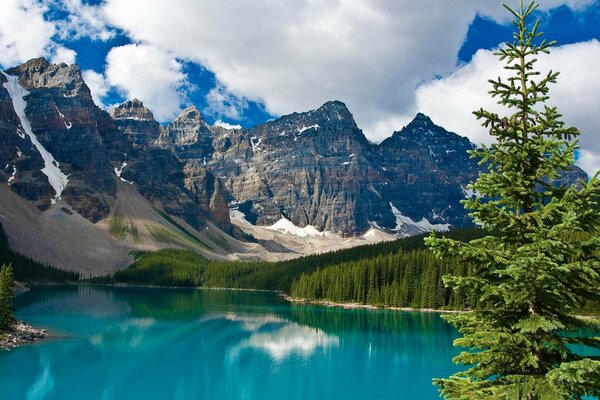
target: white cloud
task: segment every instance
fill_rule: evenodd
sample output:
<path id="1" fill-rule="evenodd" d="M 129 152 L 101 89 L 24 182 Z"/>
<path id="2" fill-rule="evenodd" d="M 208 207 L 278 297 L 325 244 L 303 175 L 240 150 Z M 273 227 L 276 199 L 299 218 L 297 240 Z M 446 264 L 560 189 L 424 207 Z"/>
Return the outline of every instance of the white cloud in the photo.
<path id="1" fill-rule="evenodd" d="M 577 164 L 589 174 L 593 174 L 600 171 L 600 153 L 597 148 L 595 151 L 581 150 L 579 155 L 579 159 Z"/>
<path id="2" fill-rule="evenodd" d="M 182 64 L 170 53 L 155 46 L 143 44 L 131 44 L 111 49 L 106 59 L 106 68 L 105 75 L 108 83 L 122 91 L 126 98 L 138 98 L 150 109 L 159 121 L 165 121 L 172 120 L 181 110 L 187 101 L 187 93 L 190 88 L 185 74 L 182 70 Z"/>
<path id="3" fill-rule="evenodd" d="M 240 120 L 242 117 L 243 110 L 249 105 L 246 99 L 238 97 L 226 90 L 221 84 L 217 84 L 205 97 L 208 107 L 203 110 L 205 114 L 217 117 L 226 117 L 235 120 Z"/>
<path id="4" fill-rule="evenodd" d="M 59 28 L 57 32 L 60 38 L 73 40 L 83 37 L 88 37 L 94 40 L 107 41 L 115 36 L 115 31 L 108 25 L 100 7 L 83 4 L 81 0 L 50 0 L 54 2 L 54 7 L 68 13 L 67 19 L 56 21 Z"/>
<path id="5" fill-rule="evenodd" d="M 241 125 L 237 124 L 236 125 L 230 124 L 219 119 L 213 123 L 213 126 L 221 127 L 227 129 L 241 129 L 242 127 Z"/>
<path id="6" fill-rule="evenodd" d="M 110 87 L 104 75 L 93 70 L 83 70 L 82 75 L 84 80 L 90 89 L 92 94 L 93 99 L 96 105 L 102 108 L 108 108 L 108 106 L 104 103 L 102 99 L 109 93 Z"/>
<path id="7" fill-rule="evenodd" d="M 372 140 L 379 140 L 390 134 L 394 125 L 405 120 L 406 112 L 414 110 L 414 91 L 419 84 L 436 76 L 445 76 L 455 71 L 458 53 L 475 14 L 480 14 L 500 19 L 507 14 L 496 1 L 467 0 L 442 2 L 438 0 L 411 1 L 407 0 L 299 0 L 292 2 L 275 2 L 268 0 L 218 2 L 207 0 L 172 0 L 167 7 L 143 0 L 107 0 L 102 7 L 108 20 L 128 33 L 133 39 L 167 49 L 179 58 L 200 63 L 215 73 L 219 82 L 238 97 L 263 101 L 268 112 L 282 114 L 315 108 L 332 98 L 345 101 L 354 114 L 358 123 Z M 575 8 L 582 8 L 592 0 L 546 0 L 543 9 L 565 3 Z M 140 18 L 139 10 L 144 10 L 144 17 Z"/>
<path id="8" fill-rule="evenodd" d="M 600 134 L 598 130 L 600 118 L 597 108 L 600 103 L 600 80 L 595 77 L 600 69 L 600 42 L 594 41 L 562 46 L 554 49 L 550 55 L 540 56 L 538 67 L 541 71 L 555 70 L 560 71 L 557 84 L 551 86 L 549 105 L 557 106 L 567 124 L 578 127 L 582 134 L 580 138 L 582 150 L 579 165 L 590 173 L 600 169 Z M 446 78 L 429 82 L 418 88 L 416 96 L 416 108 L 428 115 L 438 124 L 467 136 L 475 143 L 490 143 L 491 138 L 486 131 L 470 112 L 481 107 L 499 113 L 504 110 L 487 93 L 492 87 L 486 80 L 500 76 L 506 78 L 507 74 L 498 60 L 490 51 L 481 50 L 476 53 L 471 62 Z"/>
<path id="9" fill-rule="evenodd" d="M 57 63 L 65 63 L 69 65 L 74 64 L 76 57 L 77 53 L 73 50 L 62 46 L 58 46 L 54 48 L 52 57 L 50 62 Z"/>
<path id="10" fill-rule="evenodd" d="M 367 127 L 412 105 L 414 89 L 423 79 L 452 72 L 456 61 L 456 55 L 476 11 L 465 12 L 464 7 L 442 6 L 439 1 L 431 0 L 410 3 L 394 0 L 374 2 L 368 0 L 334 1 L 299 0 L 292 4 L 284 2 L 234 0 L 227 2 L 173 0 L 168 8 L 138 0 L 109 0 L 104 7 L 110 21 L 128 32 L 132 38 L 171 50 L 179 57 L 200 62 L 216 74 L 218 80 L 230 91 L 241 97 L 263 100 L 268 112 L 282 114 L 314 108 L 331 99 L 338 99 L 346 102 L 357 118 L 359 125 Z M 139 18 L 136 12 L 142 6 L 146 18 Z"/>
<path id="11" fill-rule="evenodd" d="M 0 15 L 0 65 L 7 68 L 26 61 L 32 58 L 50 55 L 53 35 L 55 34 L 55 28 L 53 24 L 44 20 L 44 14 L 47 10 L 46 5 L 34 0 L 3 0 Z"/>

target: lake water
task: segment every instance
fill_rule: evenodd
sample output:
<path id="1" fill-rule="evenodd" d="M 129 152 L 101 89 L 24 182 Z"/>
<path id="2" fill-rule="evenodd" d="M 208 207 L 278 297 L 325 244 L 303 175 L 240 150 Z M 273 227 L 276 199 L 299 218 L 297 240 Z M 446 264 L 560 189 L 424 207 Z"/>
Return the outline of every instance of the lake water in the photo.
<path id="1" fill-rule="evenodd" d="M 456 351 L 451 344 L 456 332 L 435 313 L 335 308 L 290 304 L 274 293 L 215 290 L 187 290 L 144 288 L 113 288 L 78 286 L 39 287 L 17 297 L 17 316 L 35 326 L 48 328 L 56 337 L 8 352 L 0 352 L 0 399 L 116 399 L 262 399 L 438 399 L 436 388 L 430 383 L 433 377 L 446 377 L 457 370 L 450 360 Z"/>

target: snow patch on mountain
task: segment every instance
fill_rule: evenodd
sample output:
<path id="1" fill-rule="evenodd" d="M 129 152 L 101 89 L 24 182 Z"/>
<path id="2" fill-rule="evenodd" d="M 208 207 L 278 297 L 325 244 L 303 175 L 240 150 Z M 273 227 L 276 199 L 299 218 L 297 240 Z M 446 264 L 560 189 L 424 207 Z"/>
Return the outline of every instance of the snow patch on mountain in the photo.
<path id="1" fill-rule="evenodd" d="M 414 235 L 433 231 L 442 232 L 447 232 L 450 228 L 450 224 L 433 224 L 423 217 L 419 222 L 413 220 L 409 217 L 404 215 L 390 202 L 389 204 L 392 212 L 396 219 L 397 226 L 393 230 L 407 235 Z"/>
<path id="2" fill-rule="evenodd" d="M 13 165 L 13 170 L 12 174 L 8 179 L 8 185 L 11 185 L 15 178 L 17 172 L 17 168 L 14 166 Z"/>
<path id="3" fill-rule="evenodd" d="M 20 86 L 18 82 L 18 76 L 9 75 L 2 71 L 2 74 L 7 78 L 7 82 L 3 84 L 11 98 L 15 112 L 19 118 L 21 125 L 42 157 L 45 165 L 41 172 L 47 176 L 49 182 L 56 194 L 51 203 L 55 203 L 57 199 L 60 199 L 63 191 L 68 183 L 68 176 L 63 173 L 59 168 L 59 164 L 54 158 L 52 154 L 46 150 L 42 144 L 38 140 L 33 132 L 29 121 L 25 113 L 27 103 L 23 98 L 29 94 L 27 90 Z"/>
<path id="4" fill-rule="evenodd" d="M 114 170 L 115 173 L 117 177 L 121 178 L 121 176 L 123 169 L 127 166 L 127 162 L 125 161 L 120 168 L 115 167 Z"/>
<path id="5" fill-rule="evenodd" d="M 72 124 L 71 122 L 67 122 L 64 115 L 61 113 L 56 104 L 55 107 L 55 108 L 57 112 L 63 121 L 64 124 L 67 129 L 71 129 L 72 128 Z"/>
<path id="6" fill-rule="evenodd" d="M 481 197 L 481 194 L 477 191 L 470 189 L 461 185 L 462 186 L 460 186 L 466 198 L 470 199 L 474 197 Z"/>
<path id="7" fill-rule="evenodd" d="M 304 126 L 298 129 L 297 132 L 299 134 L 301 134 L 306 131 L 312 129 L 317 129 L 321 127 L 317 124 L 313 124 L 315 125 L 308 126 Z"/>
<path id="8" fill-rule="evenodd" d="M 308 224 L 305 228 L 301 228 L 295 225 L 289 220 L 284 217 L 282 217 L 279 221 L 272 225 L 266 228 L 266 229 L 278 231 L 284 233 L 293 235 L 301 237 L 314 236 L 323 236 L 324 233 L 319 231 L 314 227 Z"/>

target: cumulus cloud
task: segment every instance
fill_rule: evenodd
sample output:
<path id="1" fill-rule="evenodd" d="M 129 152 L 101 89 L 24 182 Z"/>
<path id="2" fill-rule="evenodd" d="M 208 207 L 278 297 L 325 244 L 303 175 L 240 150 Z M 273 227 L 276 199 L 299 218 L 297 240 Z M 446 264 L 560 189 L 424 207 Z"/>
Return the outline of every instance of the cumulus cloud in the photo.
<path id="1" fill-rule="evenodd" d="M 597 111 L 597 106 L 600 102 L 600 81 L 594 77 L 600 69 L 600 41 L 593 41 L 557 47 L 548 55 L 542 55 L 537 67 L 543 71 L 556 70 L 561 72 L 557 84 L 551 86 L 549 104 L 558 107 L 568 125 L 576 126 L 582 133 L 580 138 L 582 149 L 579 165 L 588 172 L 592 173 L 600 169 L 600 134 L 597 129 L 600 124 L 600 115 Z M 416 108 L 431 116 L 434 121 L 450 130 L 466 135 L 475 143 L 490 143 L 491 137 L 470 112 L 481 107 L 499 113 L 507 113 L 488 93 L 491 87 L 487 80 L 496 77 L 506 77 L 507 73 L 491 51 L 481 50 L 476 53 L 471 62 L 446 78 L 432 81 L 420 86 L 416 93 Z"/>
<path id="2" fill-rule="evenodd" d="M 84 80 L 90 89 L 95 104 L 102 108 L 108 108 L 108 106 L 103 102 L 103 98 L 109 93 L 110 87 L 104 75 L 93 70 L 83 70 L 82 75 Z"/>
<path id="3" fill-rule="evenodd" d="M 46 6 L 36 0 L 3 0 L 0 15 L 0 65 L 7 68 L 36 57 L 49 56 L 51 52 L 52 38 L 55 33 L 55 26 L 44 19 L 44 14 L 47 10 Z"/>
<path id="4" fill-rule="evenodd" d="M 457 55 L 472 20 L 478 14 L 502 20 L 507 14 L 495 1 L 467 0 L 458 2 L 391 0 L 300 0 L 290 2 L 231 0 L 225 3 L 206 0 L 172 0 L 167 7 L 141 0 L 107 0 L 102 6 L 108 20 L 126 32 L 135 40 L 167 49 L 180 58 L 201 63 L 215 73 L 218 80 L 231 92 L 242 98 L 263 101 L 267 111 L 275 115 L 314 108 L 331 99 L 338 99 L 347 103 L 361 126 L 372 140 L 380 140 L 399 127 L 394 125 L 406 120 L 406 112 L 414 109 L 414 90 L 422 82 L 452 73 L 456 69 Z M 542 3 L 545 10 L 563 3 L 575 8 L 583 8 L 593 0 L 548 0 Z M 139 9 L 144 9 L 144 18 L 139 17 Z"/>
<path id="5" fill-rule="evenodd" d="M 109 26 L 100 7 L 85 4 L 80 0 L 51 0 L 54 4 L 55 8 L 67 13 L 67 18 L 55 21 L 59 28 L 57 32 L 60 38 L 72 40 L 87 36 L 93 40 L 105 41 L 115 37 L 115 30 Z"/>
<path id="6" fill-rule="evenodd" d="M 217 117 L 226 117 L 233 120 L 240 120 L 242 117 L 243 111 L 248 105 L 248 101 L 244 98 L 240 98 L 229 92 L 221 84 L 217 84 L 213 89 L 211 89 L 205 97 L 208 106 L 203 110 L 205 114 L 211 115 Z"/>
<path id="7" fill-rule="evenodd" d="M 120 90 L 126 98 L 138 98 L 150 109 L 159 121 L 168 121 L 176 116 L 187 102 L 187 94 L 191 88 L 187 80 L 187 76 L 182 70 L 183 65 L 169 52 L 152 45 L 142 44 L 130 44 L 113 48 L 107 55 L 105 76 L 108 84 Z"/>
<path id="8" fill-rule="evenodd" d="M 56 63 L 65 63 L 69 65 L 74 64 L 77 55 L 75 51 L 67 48 L 63 46 L 55 46 L 51 59 L 51 62 Z"/>
<path id="9" fill-rule="evenodd" d="M 230 91 L 243 98 L 263 101 L 269 113 L 280 114 L 314 108 L 331 99 L 343 99 L 354 112 L 361 126 L 371 125 L 412 105 L 414 89 L 421 80 L 451 72 L 455 66 L 457 54 L 475 12 L 473 7 L 466 13 L 463 7 L 445 6 L 434 0 L 409 3 L 395 0 L 374 2 L 366 0 L 316 2 L 308 0 L 294 2 L 293 7 L 284 2 L 233 0 L 225 4 L 220 2 L 173 0 L 168 8 L 138 0 L 108 0 L 103 8 L 110 21 L 124 30 L 134 39 L 168 49 L 179 57 L 201 63 L 215 73 L 219 81 Z M 136 10 L 141 8 L 145 11 L 144 18 L 138 18 Z"/>
<path id="10" fill-rule="evenodd" d="M 215 121 L 213 125 L 214 126 L 221 127 L 225 129 L 241 129 L 242 127 L 241 125 L 237 124 L 236 125 L 230 124 L 219 119 L 220 120 Z"/>

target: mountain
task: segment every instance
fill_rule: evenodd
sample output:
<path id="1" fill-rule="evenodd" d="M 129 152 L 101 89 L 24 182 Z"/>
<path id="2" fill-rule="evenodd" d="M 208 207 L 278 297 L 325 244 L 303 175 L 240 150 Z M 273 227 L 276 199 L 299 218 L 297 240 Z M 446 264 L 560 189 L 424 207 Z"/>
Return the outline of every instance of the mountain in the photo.
<path id="1" fill-rule="evenodd" d="M 0 219 L 14 248 L 35 259 L 82 272 L 112 271 L 129 263 L 131 250 L 170 247 L 192 248 L 209 258 L 280 258 L 435 230 L 472 224 L 460 201 L 470 193 L 465 186 L 477 177 L 481 167 L 465 153 L 475 147 L 469 140 L 434 124 L 429 117 L 419 113 L 412 122 L 379 144 L 369 142 L 342 101 L 331 101 L 312 111 L 291 114 L 248 129 L 230 129 L 209 125 L 195 106 L 187 107 L 172 123 L 162 126 L 140 100 L 132 99 L 105 112 L 95 105 L 78 65 L 52 64 L 41 57 L 0 73 L 0 167 Z M 577 167 L 563 178 L 569 182 L 587 176 Z"/>
<path id="2" fill-rule="evenodd" d="M 125 266 L 131 262 L 130 251 L 134 249 L 154 249 L 164 247 L 185 247 L 192 248 L 210 258 L 229 258 L 231 253 L 246 252 L 253 248 L 228 236 L 207 218 L 207 211 L 227 204 L 223 191 L 214 190 L 215 182 L 209 173 L 198 173 L 193 189 L 184 174 L 185 165 L 171 150 L 153 146 L 160 136 L 160 128 L 149 111 L 138 101 L 134 100 L 112 111 L 112 116 L 95 105 L 78 65 L 50 64 L 46 59 L 35 59 L 0 73 L 0 162 L 3 167 L 0 177 L 0 218 L 13 248 L 37 260 L 86 273 L 108 272 Z"/>

